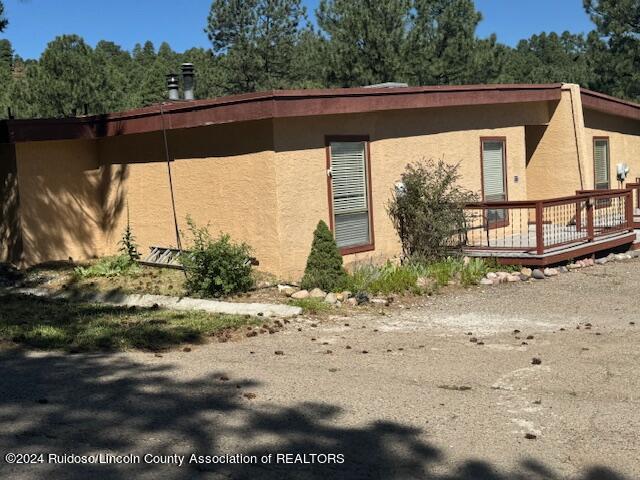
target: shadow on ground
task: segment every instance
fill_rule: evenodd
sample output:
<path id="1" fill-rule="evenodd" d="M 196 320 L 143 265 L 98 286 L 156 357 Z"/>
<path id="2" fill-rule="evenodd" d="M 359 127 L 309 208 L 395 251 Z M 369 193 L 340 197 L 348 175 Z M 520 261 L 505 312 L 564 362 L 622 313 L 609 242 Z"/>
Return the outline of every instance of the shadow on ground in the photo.
<path id="1" fill-rule="evenodd" d="M 346 461 L 341 465 L 196 466 L 168 467 L 153 465 L 115 465 L 81 466 L 48 464 L 40 465 L 8 465 L 0 459 L 0 478 L 204 478 L 251 478 L 296 479 L 357 478 L 459 480 L 555 479 L 561 477 L 533 459 L 521 463 L 516 471 L 503 472 L 489 464 L 471 460 L 443 474 L 433 472 L 447 462 L 437 447 L 422 440 L 418 429 L 383 420 L 363 426 L 349 426 L 340 421 L 340 408 L 326 404 L 301 404 L 288 408 L 269 405 L 244 397 L 258 385 L 249 379 L 225 379 L 223 372 L 215 372 L 215 361 L 212 357 L 212 373 L 206 377 L 179 379 L 166 359 L 154 357 L 149 363 L 138 363 L 123 355 L 92 355 L 28 354 L 20 350 L 0 351 L 0 448 L 2 452 L 45 452 L 87 454 L 99 452 L 173 454 L 231 454 L 238 453 L 238 445 L 247 445 L 242 453 L 261 455 L 265 453 L 343 453 Z M 579 480 L 623 480 L 622 476 L 604 466 L 590 468 Z"/>

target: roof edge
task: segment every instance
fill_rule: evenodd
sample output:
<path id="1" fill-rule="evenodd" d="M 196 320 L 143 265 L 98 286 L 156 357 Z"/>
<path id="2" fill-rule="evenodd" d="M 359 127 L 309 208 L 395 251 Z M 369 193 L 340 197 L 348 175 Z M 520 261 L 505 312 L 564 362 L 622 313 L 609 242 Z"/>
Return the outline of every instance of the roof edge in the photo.
<path id="1" fill-rule="evenodd" d="M 385 110 L 495 104 L 553 100 L 560 98 L 562 83 L 550 84 L 507 84 L 373 88 L 360 87 L 356 88 L 294 90 L 275 90 L 263 92 L 249 93 L 203 100 L 166 103 L 120 112 L 84 117 L 7 120 L 0 122 L 0 142 L 21 142 L 66 139 L 93 139 L 105 137 L 162 130 L 163 126 L 162 116 L 170 117 L 163 123 L 172 129 L 263 119 L 350 113 L 360 113 Z"/>
<path id="2" fill-rule="evenodd" d="M 584 88 L 580 89 L 583 108 L 594 110 L 613 115 L 640 121 L 640 104 L 618 98 Z"/>

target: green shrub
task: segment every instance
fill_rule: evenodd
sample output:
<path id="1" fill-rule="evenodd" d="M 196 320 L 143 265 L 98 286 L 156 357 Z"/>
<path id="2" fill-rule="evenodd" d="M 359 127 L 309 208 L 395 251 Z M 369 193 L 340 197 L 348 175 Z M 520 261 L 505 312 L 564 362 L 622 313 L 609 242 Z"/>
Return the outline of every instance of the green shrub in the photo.
<path id="1" fill-rule="evenodd" d="M 344 270 L 342 257 L 339 251 L 334 238 L 331 232 L 324 221 L 320 221 L 316 227 L 310 253 L 308 257 L 304 275 L 301 281 L 301 288 L 306 289 L 319 288 L 326 291 L 337 291 L 345 287 L 347 280 L 347 272 Z"/>
<path id="2" fill-rule="evenodd" d="M 428 160 L 420 163 L 407 165 L 405 172 L 401 176 L 402 188 L 396 189 L 387 206 L 388 213 L 400 238 L 404 259 L 418 257 L 425 261 L 434 261 L 445 257 L 460 248 L 463 243 L 466 232 L 464 205 L 477 199 L 476 195 L 458 186 L 458 165 L 450 165 L 441 160 L 437 161 Z"/>
<path id="3" fill-rule="evenodd" d="M 185 287 L 190 293 L 208 297 L 218 297 L 248 291 L 254 284 L 254 280 L 250 258 L 251 250 L 247 244 L 232 242 L 229 235 L 223 234 L 217 239 L 212 238 L 206 227 L 197 227 L 190 217 L 186 219 L 193 238 L 193 244 L 188 251 L 180 256 L 180 260 L 185 268 L 186 278 Z"/>
<path id="4" fill-rule="evenodd" d="M 444 260 L 439 261 L 428 264 L 427 269 L 428 275 L 434 279 L 438 286 L 445 286 L 459 274 L 463 267 L 463 263 L 460 259 L 449 257 Z"/>
<path id="5" fill-rule="evenodd" d="M 482 277 L 489 271 L 487 264 L 483 259 L 477 258 L 471 258 L 468 263 L 464 265 L 460 273 L 460 283 L 464 286 L 477 285 Z"/>
<path id="6" fill-rule="evenodd" d="M 349 277 L 348 288 L 353 292 L 367 292 L 373 294 L 389 294 L 394 293 L 417 292 L 416 283 L 419 275 L 417 270 L 411 265 L 398 265 L 388 262 L 381 267 L 370 264 L 357 265 Z"/>
<path id="7" fill-rule="evenodd" d="M 78 277 L 82 278 L 101 277 L 114 277 L 137 272 L 139 269 L 138 265 L 127 255 L 118 255 L 120 256 L 106 257 L 101 259 L 94 264 L 86 267 L 79 266 L 74 269 L 74 274 Z"/>

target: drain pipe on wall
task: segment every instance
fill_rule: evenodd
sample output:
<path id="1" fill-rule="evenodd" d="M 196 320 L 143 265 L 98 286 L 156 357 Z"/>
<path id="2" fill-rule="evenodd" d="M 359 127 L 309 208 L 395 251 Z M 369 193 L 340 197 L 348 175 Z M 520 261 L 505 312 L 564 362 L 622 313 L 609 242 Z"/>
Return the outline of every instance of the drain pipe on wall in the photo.
<path id="1" fill-rule="evenodd" d="M 580 183 L 580 190 L 584 190 L 584 186 L 582 169 L 581 162 L 582 158 L 581 157 L 576 121 L 576 115 L 574 103 L 573 87 L 569 86 L 569 90 L 571 105 L 571 109 L 573 125 L 575 145 L 578 164 L 578 168 Z"/>

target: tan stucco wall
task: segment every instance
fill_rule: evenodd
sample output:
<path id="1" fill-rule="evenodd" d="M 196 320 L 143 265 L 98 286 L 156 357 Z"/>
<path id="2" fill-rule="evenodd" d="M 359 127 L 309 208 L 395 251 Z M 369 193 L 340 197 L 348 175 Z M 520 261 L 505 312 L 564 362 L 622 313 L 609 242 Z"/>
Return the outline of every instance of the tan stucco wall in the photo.
<path id="1" fill-rule="evenodd" d="M 629 166 L 630 170 L 625 183 L 635 182 L 636 177 L 640 177 L 640 122 L 591 110 L 584 110 L 586 152 L 585 159 L 585 177 L 588 188 L 593 188 L 594 184 L 593 137 L 609 137 L 610 161 L 610 172 L 611 188 L 620 188 L 616 178 L 616 163 L 625 163 Z"/>
<path id="2" fill-rule="evenodd" d="M 489 107 L 468 107 L 390 112 L 353 115 L 277 120 L 274 126 L 277 169 L 279 225 L 281 242 L 282 274 L 285 278 L 298 278 L 302 272 L 312 239 L 312 233 L 319 219 L 329 222 L 329 215 L 326 167 L 325 135 L 370 135 L 372 199 L 375 236 L 375 251 L 345 256 L 345 264 L 366 259 L 388 258 L 399 254 L 399 241 L 386 212 L 386 205 L 394 185 L 399 179 L 407 163 L 427 158 L 443 158 L 450 163 L 460 163 L 461 182 L 464 187 L 478 193 L 481 188 L 480 137 L 505 136 L 507 145 L 507 171 L 509 200 L 526 199 L 525 140 L 524 125 L 546 123 L 548 119 L 547 105 L 542 103 L 523 105 L 496 105 Z M 513 182 L 515 175 L 519 177 L 518 183 Z"/>
<path id="3" fill-rule="evenodd" d="M 15 145 L 7 144 L 0 144 L 0 262 L 6 262 L 19 263 L 22 252 L 21 235 L 19 223 L 19 196 L 16 159 L 15 152 Z"/>
<path id="4" fill-rule="evenodd" d="M 271 121 L 263 121 L 171 131 L 168 138 L 170 153 L 174 160 L 171 165 L 177 215 L 180 231 L 184 233 L 183 242 L 190 242 L 186 220 L 189 214 L 199 227 L 208 225 L 211 234 L 228 233 L 234 240 L 247 242 L 253 249 L 262 270 L 277 272 L 280 268 L 276 216 L 276 192 Z M 100 160 L 104 166 L 111 165 L 116 173 L 123 164 L 126 169 L 126 180 L 121 194 L 124 201 L 129 207 L 132 228 L 144 254 L 150 245 L 175 246 L 176 240 L 167 167 L 161 134 L 145 134 L 106 139 L 100 142 Z M 106 239 L 107 251 L 113 251 L 126 224 L 125 209 Z"/>
<path id="5" fill-rule="evenodd" d="M 536 127 L 527 138 L 529 155 L 527 167 L 527 190 L 528 198 L 533 200 L 573 195 L 575 191 L 581 188 L 581 170 L 584 159 L 583 147 L 581 143 L 583 136 L 581 119 L 577 118 L 576 127 L 578 142 L 574 130 L 574 115 L 581 111 L 579 92 L 574 85 L 567 85 L 563 88 L 561 100 L 552 104 L 550 110 L 550 120 L 547 126 L 541 127 Z"/>
<path id="6" fill-rule="evenodd" d="M 96 144 L 90 141 L 48 141 L 16 144 L 16 150 L 23 248 L 25 261 L 30 264 L 53 260 L 84 259 L 102 254 L 102 240 L 99 227 L 103 221 L 101 196 L 103 180 L 98 162 Z"/>

